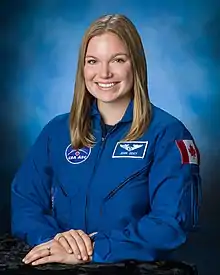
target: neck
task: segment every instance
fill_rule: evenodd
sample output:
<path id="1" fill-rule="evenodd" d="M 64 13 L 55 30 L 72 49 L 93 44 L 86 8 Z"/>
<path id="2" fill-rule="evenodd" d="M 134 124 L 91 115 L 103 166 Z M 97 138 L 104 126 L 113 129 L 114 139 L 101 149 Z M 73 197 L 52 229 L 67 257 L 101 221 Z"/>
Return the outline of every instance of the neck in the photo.
<path id="1" fill-rule="evenodd" d="M 98 101 L 97 103 L 99 111 L 103 120 L 105 124 L 110 125 L 114 125 L 118 123 L 122 118 L 123 117 L 128 106 L 130 101 L 130 98 L 125 99 L 127 100 L 124 99 L 120 101 L 108 103 Z"/>

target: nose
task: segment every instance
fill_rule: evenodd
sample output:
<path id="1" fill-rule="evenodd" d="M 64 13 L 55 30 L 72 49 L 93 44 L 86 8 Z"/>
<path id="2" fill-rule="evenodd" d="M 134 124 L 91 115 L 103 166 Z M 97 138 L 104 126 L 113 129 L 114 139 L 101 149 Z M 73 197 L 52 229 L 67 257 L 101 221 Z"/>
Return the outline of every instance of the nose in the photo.
<path id="1" fill-rule="evenodd" d="M 103 63 L 100 67 L 99 76 L 102 78 L 110 78 L 114 75 L 113 74 L 110 67 L 108 63 Z"/>

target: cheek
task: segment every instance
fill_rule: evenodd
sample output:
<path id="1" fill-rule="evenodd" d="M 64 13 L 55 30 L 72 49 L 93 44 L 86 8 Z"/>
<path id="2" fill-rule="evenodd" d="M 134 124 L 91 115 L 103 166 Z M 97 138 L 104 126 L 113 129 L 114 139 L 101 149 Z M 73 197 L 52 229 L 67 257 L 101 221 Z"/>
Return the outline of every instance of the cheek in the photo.
<path id="1" fill-rule="evenodd" d="M 126 79 L 131 78 L 133 79 L 133 71 L 131 65 L 132 64 L 126 63 L 128 64 L 124 64 L 124 66 L 117 68 L 118 70 L 118 74 L 120 74 L 122 78 Z"/>
<path id="2" fill-rule="evenodd" d="M 85 81 L 89 81 L 93 79 L 94 75 L 95 75 L 94 70 L 88 69 L 89 68 L 84 68 L 84 75 Z"/>
<path id="3" fill-rule="evenodd" d="M 128 85 L 132 85 L 133 83 L 133 74 L 132 69 L 128 68 L 125 70 L 124 71 L 124 78 L 126 81 Z"/>

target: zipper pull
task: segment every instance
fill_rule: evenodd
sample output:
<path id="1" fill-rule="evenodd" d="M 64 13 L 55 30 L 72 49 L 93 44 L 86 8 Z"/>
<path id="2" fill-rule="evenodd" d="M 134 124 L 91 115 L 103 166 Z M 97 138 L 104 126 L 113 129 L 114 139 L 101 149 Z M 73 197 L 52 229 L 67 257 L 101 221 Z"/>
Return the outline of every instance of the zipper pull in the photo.
<path id="1" fill-rule="evenodd" d="M 54 186 L 52 186 L 51 189 L 51 209 L 52 215 L 54 212 L 54 204 L 55 190 Z"/>

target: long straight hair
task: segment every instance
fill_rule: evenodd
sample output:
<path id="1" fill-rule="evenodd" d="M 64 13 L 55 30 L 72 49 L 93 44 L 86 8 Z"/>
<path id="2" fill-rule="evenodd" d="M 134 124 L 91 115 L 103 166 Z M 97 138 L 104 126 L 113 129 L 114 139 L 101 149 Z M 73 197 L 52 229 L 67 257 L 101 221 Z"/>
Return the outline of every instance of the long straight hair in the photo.
<path id="1" fill-rule="evenodd" d="M 76 75 L 73 100 L 70 113 L 70 134 L 72 146 L 77 149 L 84 147 L 92 147 L 95 143 L 95 139 L 93 135 L 90 116 L 90 110 L 94 97 L 88 92 L 85 84 L 84 73 L 85 57 L 88 44 L 91 38 L 109 32 L 116 34 L 123 42 L 128 49 L 131 60 L 134 81 L 133 88 L 133 118 L 130 129 L 123 140 L 128 141 L 135 140 L 141 137 L 149 125 L 151 117 L 151 110 L 147 84 L 147 68 L 144 50 L 141 39 L 134 25 L 126 16 L 116 14 L 114 15 L 107 15 L 103 16 L 92 23 L 84 35 L 79 52 L 77 71 Z"/>

